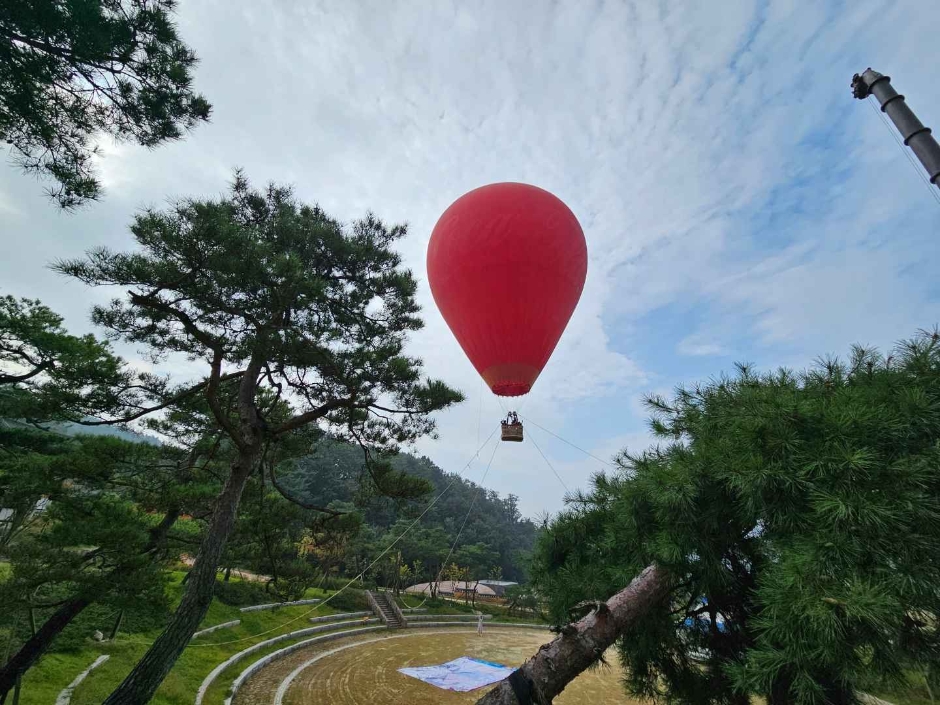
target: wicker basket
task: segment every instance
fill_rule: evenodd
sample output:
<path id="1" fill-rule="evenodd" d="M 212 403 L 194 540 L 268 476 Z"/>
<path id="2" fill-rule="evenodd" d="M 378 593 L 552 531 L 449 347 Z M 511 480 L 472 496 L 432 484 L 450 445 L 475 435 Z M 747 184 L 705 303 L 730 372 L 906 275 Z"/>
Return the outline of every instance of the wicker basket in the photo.
<path id="1" fill-rule="evenodd" d="M 502 422 L 501 429 L 502 429 L 502 433 L 501 437 L 503 441 L 518 442 L 523 442 L 523 425 L 520 423 L 510 423 Z"/>

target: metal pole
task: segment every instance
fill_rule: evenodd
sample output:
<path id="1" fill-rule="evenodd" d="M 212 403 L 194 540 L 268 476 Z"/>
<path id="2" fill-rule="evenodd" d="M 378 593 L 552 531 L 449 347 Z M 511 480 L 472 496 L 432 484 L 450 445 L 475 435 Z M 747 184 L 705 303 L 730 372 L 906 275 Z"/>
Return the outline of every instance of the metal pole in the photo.
<path id="1" fill-rule="evenodd" d="M 889 116 L 903 139 L 905 145 L 910 147 L 927 172 L 930 182 L 940 188 L 940 145 L 932 135 L 930 128 L 924 126 L 906 103 L 903 95 L 897 93 L 890 83 L 891 78 L 869 68 L 860 75 L 853 76 L 852 87 L 854 97 L 863 100 L 872 94 L 878 100 L 882 111 Z"/>

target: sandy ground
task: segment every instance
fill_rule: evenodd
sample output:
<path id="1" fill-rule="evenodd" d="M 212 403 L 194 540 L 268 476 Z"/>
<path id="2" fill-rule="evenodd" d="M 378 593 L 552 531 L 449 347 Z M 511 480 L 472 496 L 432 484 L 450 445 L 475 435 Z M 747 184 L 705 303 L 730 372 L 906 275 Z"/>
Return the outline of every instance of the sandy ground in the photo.
<path id="1" fill-rule="evenodd" d="M 438 664 L 464 655 L 515 666 L 519 665 L 554 635 L 536 630 L 489 628 L 481 638 L 472 630 L 452 630 L 442 633 L 394 632 L 379 641 L 347 649 L 325 657 L 303 671 L 293 682 L 285 699 L 285 705 L 370 705 L 401 703 L 412 705 L 467 705 L 476 702 L 488 689 L 483 688 L 467 693 L 445 691 L 397 672 L 400 667 Z M 607 659 L 610 664 L 582 674 L 554 701 L 559 705 L 591 704 L 636 705 L 641 702 L 627 697 L 621 685 L 621 671 L 615 654 L 610 652 Z M 270 705 L 279 684 L 294 669 L 318 653 L 326 652 L 355 640 L 342 640 L 301 651 L 273 664 L 246 683 L 235 700 L 236 705 Z"/>

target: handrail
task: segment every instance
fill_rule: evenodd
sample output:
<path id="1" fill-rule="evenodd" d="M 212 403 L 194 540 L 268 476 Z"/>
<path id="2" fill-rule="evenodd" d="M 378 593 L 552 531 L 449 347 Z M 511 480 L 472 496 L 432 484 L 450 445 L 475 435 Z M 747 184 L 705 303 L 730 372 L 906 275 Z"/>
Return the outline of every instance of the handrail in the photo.
<path id="1" fill-rule="evenodd" d="M 401 624 L 402 628 L 407 628 L 408 623 L 400 607 L 394 597 L 395 596 L 390 597 L 386 593 L 386 598 L 388 602 L 391 606 L 395 615 Z"/>

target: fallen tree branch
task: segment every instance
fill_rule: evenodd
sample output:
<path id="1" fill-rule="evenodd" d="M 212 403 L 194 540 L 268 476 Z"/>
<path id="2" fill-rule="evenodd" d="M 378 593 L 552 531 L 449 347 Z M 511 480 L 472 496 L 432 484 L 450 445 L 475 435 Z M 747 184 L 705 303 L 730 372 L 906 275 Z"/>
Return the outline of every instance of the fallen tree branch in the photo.
<path id="1" fill-rule="evenodd" d="M 665 569 L 654 564 L 649 566 L 626 587 L 579 621 L 566 625 L 556 639 L 540 648 L 538 652 L 510 676 L 479 700 L 475 705 L 550 705 L 572 680 L 603 656 L 604 652 L 654 606 L 668 594 L 670 586 L 669 576 Z"/>

